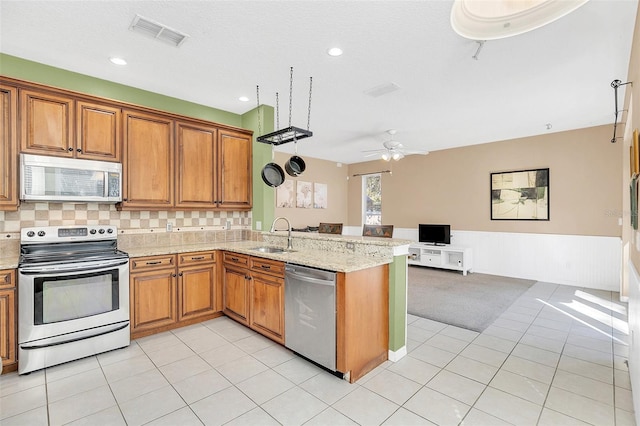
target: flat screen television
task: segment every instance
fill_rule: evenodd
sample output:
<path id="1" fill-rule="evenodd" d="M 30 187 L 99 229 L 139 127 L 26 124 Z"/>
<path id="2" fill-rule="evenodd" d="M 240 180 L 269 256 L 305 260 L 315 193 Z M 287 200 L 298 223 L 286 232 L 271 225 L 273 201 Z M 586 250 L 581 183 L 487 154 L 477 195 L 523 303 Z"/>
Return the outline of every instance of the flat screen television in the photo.
<path id="1" fill-rule="evenodd" d="M 450 225 L 428 224 L 419 224 L 419 242 L 424 243 L 436 245 L 441 245 L 450 244 Z"/>

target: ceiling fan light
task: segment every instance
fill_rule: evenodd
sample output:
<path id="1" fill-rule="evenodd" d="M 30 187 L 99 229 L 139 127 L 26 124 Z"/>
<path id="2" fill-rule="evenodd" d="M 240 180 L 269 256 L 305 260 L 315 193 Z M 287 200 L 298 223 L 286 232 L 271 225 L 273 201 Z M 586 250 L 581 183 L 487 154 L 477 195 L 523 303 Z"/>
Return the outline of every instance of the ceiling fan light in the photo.
<path id="1" fill-rule="evenodd" d="M 391 159 L 390 153 L 386 152 L 381 155 L 382 160 L 386 161 L 390 161 Z"/>
<path id="2" fill-rule="evenodd" d="M 399 152 L 394 152 L 392 156 L 393 160 L 397 161 L 403 158 L 404 158 L 404 156 L 403 154 Z"/>

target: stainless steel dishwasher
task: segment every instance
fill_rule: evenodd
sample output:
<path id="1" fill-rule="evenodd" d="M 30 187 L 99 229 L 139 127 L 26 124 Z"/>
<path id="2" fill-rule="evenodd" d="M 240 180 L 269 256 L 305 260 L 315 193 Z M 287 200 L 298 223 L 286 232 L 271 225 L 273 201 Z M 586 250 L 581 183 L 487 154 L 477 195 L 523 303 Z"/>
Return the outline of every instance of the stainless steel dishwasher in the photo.
<path id="1" fill-rule="evenodd" d="M 332 371 L 336 371 L 336 273 L 287 263 L 285 267 L 285 346 L 297 353 L 322 366 Z"/>

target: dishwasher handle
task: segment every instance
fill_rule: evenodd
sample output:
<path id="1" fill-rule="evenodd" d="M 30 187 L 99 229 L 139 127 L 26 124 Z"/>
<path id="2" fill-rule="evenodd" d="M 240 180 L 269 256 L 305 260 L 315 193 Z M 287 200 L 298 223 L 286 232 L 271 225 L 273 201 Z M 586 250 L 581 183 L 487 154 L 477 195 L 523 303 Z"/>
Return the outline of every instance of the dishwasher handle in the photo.
<path id="1" fill-rule="evenodd" d="M 317 284 L 331 286 L 335 286 L 335 280 L 329 280 L 321 279 L 313 277 L 307 275 L 303 275 L 293 272 L 289 270 L 286 270 L 285 278 L 289 278 L 288 277 L 307 282 Z"/>

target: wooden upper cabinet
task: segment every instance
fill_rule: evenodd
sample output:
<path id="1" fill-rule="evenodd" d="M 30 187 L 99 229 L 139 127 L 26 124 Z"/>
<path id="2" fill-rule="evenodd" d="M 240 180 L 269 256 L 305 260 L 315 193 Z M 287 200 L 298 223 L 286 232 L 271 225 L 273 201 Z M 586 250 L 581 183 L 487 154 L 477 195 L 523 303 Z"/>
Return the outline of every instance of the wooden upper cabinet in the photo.
<path id="1" fill-rule="evenodd" d="M 29 153 L 74 158 L 120 162 L 121 132 L 121 108 L 95 102 L 77 101 L 72 97 L 24 89 L 20 91 L 21 101 L 21 126 L 22 134 L 21 151 Z"/>
<path id="2" fill-rule="evenodd" d="M 156 114 L 149 114 L 130 111 L 124 111 L 123 176 L 124 183 L 122 209 L 166 209 L 173 206 L 174 172 L 174 153 L 173 120 Z"/>
<path id="3" fill-rule="evenodd" d="M 111 161 L 121 161 L 121 109 L 116 107 L 87 102 L 78 101 L 76 105 L 77 109 L 76 132 L 76 157 L 85 159 Z"/>
<path id="4" fill-rule="evenodd" d="M 252 206 L 252 139 L 250 135 L 243 133 L 226 130 L 220 130 L 218 139 L 219 141 L 219 172 L 218 195 L 219 207 L 225 208 L 242 209 L 250 209 Z"/>
<path id="5" fill-rule="evenodd" d="M 19 204 L 17 191 L 18 185 L 18 157 L 17 134 L 17 88 L 0 84 L 0 118 L 1 122 L 0 129 L 0 210 L 17 210 Z"/>
<path id="6" fill-rule="evenodd" d="M 217 206 L 216 193 L 216 164 L 218 160 L 217 155 L 217 129 L 213 127 L 197 125 L 184 122 L 176 122 L 176 129 L 176 207 L 197 208 L 209 209 Z"/>
<path id="7" fill-rule="evenodd" d="M 74 129 L 73 125 L 75 104 L 73 98 L 67 97 L 30 90 L 20 90 L 21 118 L 21 150 L 29 153 L 70 157 L 74 156 Z"/>

